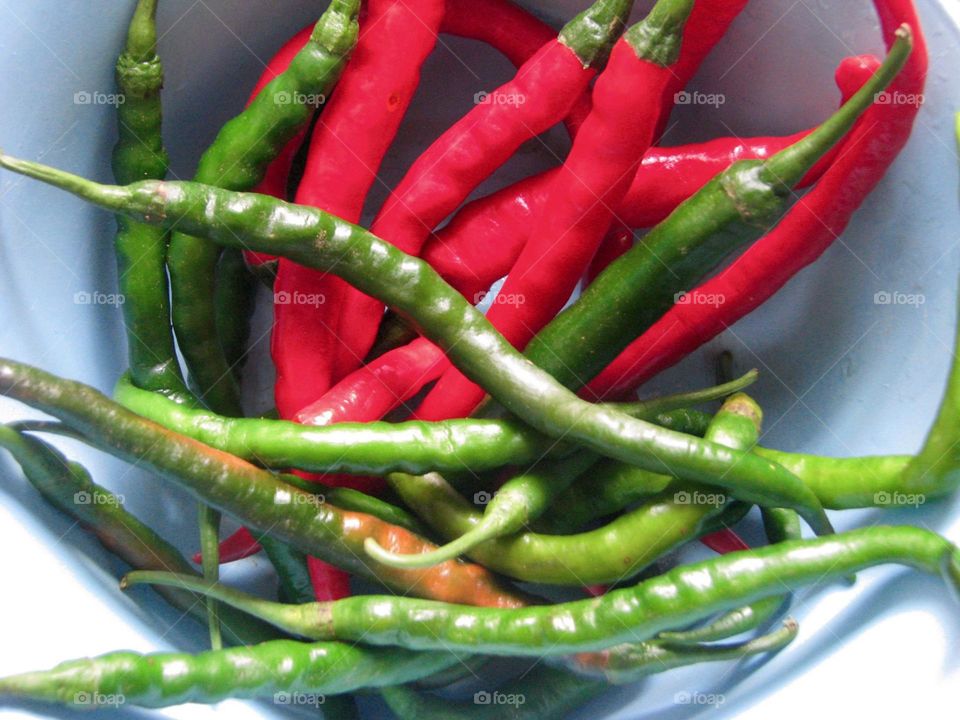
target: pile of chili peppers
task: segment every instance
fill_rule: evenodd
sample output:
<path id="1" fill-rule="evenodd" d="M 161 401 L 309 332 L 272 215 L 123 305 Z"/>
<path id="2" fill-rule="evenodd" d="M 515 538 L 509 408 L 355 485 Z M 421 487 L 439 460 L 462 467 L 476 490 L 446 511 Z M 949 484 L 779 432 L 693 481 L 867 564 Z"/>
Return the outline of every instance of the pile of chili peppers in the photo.
<path id="1" fill-rule="evenodd" d="M 598 0 L 556 31 L 506 0 L 336 0 L 270 60 L 248 103 L 204 152 L 193 181 L 166 181 L 167 158 L 161 137 L 163 69 L 157 50 L 157 0 L 139 0 L 117 65 L 119 138 L 112 157 L 116 186 L 0 154 L 1 167 L 47 183 L 117 214 L 116 247 L 130 362 L 112 397 L 10 359 L 0 359 L 0 392 L 55 418 L 0 425 L 0 443 L 44 499 L 81 523 L 131 568 L 120 588 L 151 584 L 170 604 L 208 624 L 211 648 L 200 654 L 119 652 L 1 679 L 0 696 L 73 704 L 112 697 L 145 707 L 302 693 L 325 696 L 324 715 L 357 717 L 352 694 L 375 689 L 398 718 L 499 717 L 503 707 L 442 699 L 433 692 L 481 677 L 490 655 L 530 658 L 528 671 L 494 691 L 516 699 L 510 718 L 561 718 L 614 685 L 678 667 L 776 653 L 797 637 L 798 625 L 785 614 L 793 590 L 891 562 L 934 573 L 960 591 L 960 549 L 932 531 L 908 526 L 878 526 L 836 534 L 826 511 L 870 507 L 894 493 L 942 497 L 960 487 L 960 361 L 955 359 L 942 406 L 916 456 L 820 458 L 760 447 L 764 411 L 747 392 L 758 373 L 732 377 L 727 361 L 718 386 L 637 401 L 638 387 L 764 302 L 838 237 L 907 141 L 919 105 L 877 102 L 884 91 L 920 97 L 928 68 L 923 34 L 911 0 L 874 0 L 889 53 L 848 57 L 836 68 L 841 107 L 817 127 L 784 137 L 726 138 L 675 148 L 659 144 L 675 98 L 747 5 L 746 0 L 660 0 L 639 20 L 630 0 Z M 357 224 L 441 32 L 484 42 L 510 59 L 517 72 L 430 144 L 395 187 L 368 229 Z M 44 434 L 78 439 L 186 489 L 199 501 L 199 552 L 191 562 L 45 439 Z M 273 287 L 276 417 L 245 417 L 241 382 L 257 279 Z M 571 144 L 555 168 L 466 202 L 525 143 L 563 122 Z M 262 551 L 277 571 L 277 598 L 260 598 L 219 583 L 219 567 Z M 731 528 L 758 506 L 769 544 L 750 549 Z M 675 564 L 673 550 L 699 539 L 719 555 L 693 565 Z M 538 594 L 545 584 L 585 596 L 556 605 Z M 351 576 L 376 584 L 388 594 L 349 596 Z M 238 519 L 243 529 L 220 540 L 220 514 Z M 505 276 L 485 316 L 475 305 Z M 76 492 L 101 500 L 77 505 Z"/>

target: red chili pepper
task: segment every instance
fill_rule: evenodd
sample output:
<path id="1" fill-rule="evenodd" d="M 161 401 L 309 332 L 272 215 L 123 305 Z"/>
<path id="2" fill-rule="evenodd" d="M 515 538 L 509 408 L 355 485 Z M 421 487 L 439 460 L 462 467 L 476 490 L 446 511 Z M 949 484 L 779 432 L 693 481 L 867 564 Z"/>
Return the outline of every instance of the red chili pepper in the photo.
<path id="1" fill-rule="evenodd" d="M 235 562 L 257 554 L 261 548 L 258 542 L 246 528 L 240 528 L 230 536 L 219 543 L 219 560 L 221 564 Z M 202 555 L 198 552 L 193 557 L 193 562 L 199 565 L 202 561 Z"/>
<path id="2" fill-rule="evenodd" d="M 502 53 L 514 66 L 519 68 L 547 43 L 556 37 L 557 31 L 522 8 L 506 0 L 447 0 L 447 11 L 440 29 L 442 33 L 484 42 Z M 583 93 L 578 99 L 564 122 L 571 136 L 574 136 L 590 111 L 589 93 Z"/>
<path id="3" fill-rule="evenodd" d="M 634 387 L 682 358 L 766 301 L 799 271 L 817 259 L 844 230 L 853 215 L 880 180 L 907 141 L 921 103 L 908 100 L 922 98 L 928 63 L 926 45 L 914 6 L 910 0 L 874 0 L 888 44 L 900 23 L 909 23 L 914 32 L 914 49 L 909 61 L 887 92 L 908 102 L 875 104 L 854 130 L 834 162 L 814 188 L 801 199 L 773 231 L 749 248 L 734 264 L 692 292 L 686 303 L 677 305 L 631 345 L 587 387 L 585 394 L 590 397 L 613 397 L 630 392 Z M 703 304 L 709 296 L 724 298 L 722 303 Z"/>
<path id="4" fill-rule="evenodd" d="M 718 554 L 726 554 L 750 549 L 750 546 L 745 542 L 733 531 L 729 529 L 724 529 L 705 535 L 700 538 L 701 543 Z"/>
<path id="5" fill-rule="evenodd" d="M 511 344 L 520 349 L 565 305 L 614 219 L 613 209 L 620 205 L 651 144 L 661 115 L 660 100 L 673 75 L 671 67 L 678 57 L 683 28 L 694 3 L 690 0 L 661 0 L 646 18 L 626 32 L 615 45 L 606 68 L 600 75 L 592 92 L 592 109 L 562 166 L 549 182 L 546 202 L 533 214 L 532 225 L 535 230 L 510 272 L 487 317 Z M 483 398 L 486 392 L 454 368 L 449 369 L 415 412 L 418 419 L 441 420 L 469 414 Z"/>
<path id="6" fill-rule="evenodd" d="M 435 380 L 446 365 L 446 358 L 442 351 L 427 339 L 419 338 L 410 343 L 384 354 L 340 381 L 319 400 L 303 409 L 293 418 L 303 425 L 327 425 L 345 421 L 366 422 L 379 420 L 417 394 L 424 385 Z"/>
<path id="7" fill-rule="evenodd" d="M 414 396 L 427 384 L 434 381 L 450 365 L 442 350 L 426 339 L 420 338 L 385 354 L 341 380 L 318 401 L 303 409 L 294 419 L 301 424 L 314 425 L 327 425 L 343 422 L 370 422 L 380 420 Z M 300 474 L 305 478 L 332 486 L 346 486 L 372 495 L 384 489 L 382 478 L 345 475 L 320 475 Z"/>
<path id="8" fill-rule="evenodd" d="M 443 0 L 431 0 L 412 4 L 397 0 L 370 0 L 360 21 L 360 38 L 334 95 L 315 127 L 303 177 L 295 199 L 297 203 L 319 207 L 355 223 L 360 217 L 364 200 L 418 85 L 421 65 L 434 46 L 444 8 Z M 337 377 L 359 364 L 359 357 L 338 365 L 340 343 L 349 333 L 337 326 L 338 306 L 349 287 L 339 278 L 310 270 L 282 258 L 275 286 L 275 323 L 271 348 L 277 370 L 276 401 L 280 416 L 288 419 L 326 392 Z"/>
<path id="9" fill-rule="evenodd" d="M 525 179 L 465 205 L 444 228 L 433 237 L 424 250 L 423 257 L 449 282 L 467 297 L 479 302 L 492 283 L 506 275 L 516 260 L 529 235 L 533 213 L 545 200 L 552 170 Z M 737 160 L 767 157 L 796 142 L 809 131 L 781 137 L 721 138 L 704 143 L 667 148 L 653 148 L 647 153 L 627 194 L 616 213 L 626 226 L 636 228 L 649 227 L 662 221 L 680 204 L 698 191 L 704 184 Z M 837 69 L 837 81 L 845 101 L 857 91 L 871 74 L 879 60 L 870 56 L 845 60 Z M 816 181 L 836 155 L 836 150 L 811 170 L 799 187 L 807 187 Z"/>
<path id="10" fill-rule="evenodd" d="M 593 66 L 605 59 L 607 43 L 619 33 L 622 19 L 629 11 L 631 0 L 597 0 L 596 4 L 576 18 L 523 65 L 512 80 L 482 98 L 475 107 L 431 145 L 412 166 L 385 203 L 370 229 L 373 233 L 411 254 L 418 254 L 433 229 L 459 206 L 471 191 L 511 157 L 522 143 L 548 129 L 567 116 L 596 73 Z M 341 341 L 348 360 L 356 363 L 368 353 L 383 313 L 382 303 L 353 289 L 341 304 L 338 326 Z M 610 36 L 601 41 L 594 31 L 597 26 L 607 28 Z"/>
<path id="11" fill-rule="evenodd" d="M 691 189 L 700 187 L 735 161 L 750 158 L 763 159 L 802 139 L 810 131 L 804 131 L 787 137 L 750 142 L 749 146 L 744 145 L 727 147 L 727 140 L 716 140 L 703 144 L 699 150 L 689 147 L 688 154 L 672 153 L 666 149 L 659 155 L 649 154 L 644 160 L 641 184 L 639 175 L 628 195 L 636 201 L 630 206 L 638 212 L 629 215 L 631 220 L 638 223 L 632 227 L 648 227 L 658 224 L 678 205 L 692 195 Z M 881 60 L 872 54 L 845 58 L 836 69 L 835 79 L 842 96 L 841 104 L 847 102 L 863 85 L 880 65 Z M 632 239 L 624 227 L 609 233 L 595 257 L 587 278 L 589 282 L 610 263 L 632 246 Z M 801 182 L 798 188 L 805 188 L 815 183 L 832 163 L 841 148 L 837 147 L 821 159 Z M 641 201 L 640 198 L 657 198 L 654 202 Z"/>

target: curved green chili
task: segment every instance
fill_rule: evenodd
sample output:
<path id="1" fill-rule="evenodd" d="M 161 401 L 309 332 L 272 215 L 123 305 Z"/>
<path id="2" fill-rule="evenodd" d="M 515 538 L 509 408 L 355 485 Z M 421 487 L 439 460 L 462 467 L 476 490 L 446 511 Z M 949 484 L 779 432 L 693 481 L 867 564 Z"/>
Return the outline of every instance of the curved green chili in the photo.
<path id="1" fill-rule="evenodd" d="M 176 354 L 170 320 L 170 310 L 165 262 L 167 233 L 164 229 L 117 215 L 118 230 L 115 241 L 118 269 L 119 291 L 125 300 L 122 306 L 126 330 L 130 370 L 134 384 L 147 390 L 166 391 L 186 391 Z M 156 20 L 157 0 L 139 0 L 130 23 L 125 47 L 116 64 L 117 85 L 125 102 L 117 104 L 118 138 L 112 154 L 113 175 L 118 183 L 125 184 L 145 180 L 163 180 L 168 172 L 168 158 L 161 136 L 162 108 L 160 95 L 164 80 L 163 66 L 156 52 Z"/>
<path id="2" fill-rule="evenodd" d="M 247 357 L 247 345 L 250 333 L 250 318 L 254 310 L 255 293 L 259 282 L 247 266 L 241 251 L 233 249 L 222 251 L 216 267 L 216 278 L 214 302 L 218 335 L 223 354 L 238 383 Z"/>
<path id="3" fill-rule="evenodd" d="M 466 553 L 481 543 L 496 538 L 518 533 L 543 514 L 556 498 L 600 459 L 596 454 L 586 451 L 578 453 L 567 459 L 542 464 L 506 482 L 489 501 L 481 519 L 469 530 L 436 551 L 415 556 L 394 554 L 386 551 L 373 541 L 366 545 L 367 552 L 379 562 L 396 567 L 427 567 Z M 621 405 L 619 409 L 635 417 L 650 417 L 658 412 L 715 399 L 736 391 L 753 383 L 757 375 L 755 370 L 738 379 L 709 389 L 657 399 Z"/>
<path id="4" fill-rule="evenodd" d="M 720 641 L 753 630 L 769 621 L 784 607 L 785 600 L 784 596 L 771 596 L 726 612 L 708 624 L 703 626 L 684 631 L 668 631 L 658 634 L 658 640 L 679 645 L 692 645 Z"/>
<path id="5" fill-rule="evenodd" d="M 835 458 L 783 452 L 767 448 L 757 447 L 755 453 L 780 464 L 799 477 L 817 495 L 824 507 L 839 510 L 890 505 L 896 503 L 905 505 L 915 500 L 919 503 L 923 503 L 923 497 L 909 490 L 905 483 L 904 474 L 913 456 L 874 456 L 847 458 Z M 955 489 L 949 483 L 941 486 L 931 483 L 923 487 L 929 497 L 944 495 Z"/>
<path id="6" fill-rule="evenodd" d="M 701 534 L 710 518 L 719 514 L 727 503 L 726 497 L 700 487 L 680 484 L 656 495 L 642 506 L 617 518 L 603 527 L 575 535 L 542 535 L 530 532 L 491 539 L 467 549 L 467 554 L 488 567 L 508 576 L 531 582 L 568 585 L 619 582 L 639 572 L 666 552 Z M 484 524 L 484 519 L 439 475 L 416 476 L 393 474 L 387 479 L 404 501 L 445 537 L 462 537 Z M 743 394 L 737 394 L 728 399 L 707 432 L 707 438 L 737 449 L 750 447 L 756 440 L 761 420 L 759 408 Z M 376 561 L 394 559 L 370 539 L 363 546 Z"/>
<path id="7" fill-rule="evenodd" d="M 612 591 L 601 597 L 542 607 L 495 609 L 386 596 L 357 596 L 333 602 L 289 606 L 268 602 L 219 585 L 210 586 L 201 579 L 151 572 L 130 573 L 123 582 L 157 582 L 186 587 L 235 606 L 288 632 L 306 637 L 338 639 L 423 650 L 439 649 L 501 655 L 542 657 L 603 650 L 627 642 L 643 642 L 664 631 L 809 584 L 824 582 L 882 564 L 899 564 L 941 576 L 955 592 L 960 592 L 960 548 L 933 532 L 909 526 L 876 526 L 814 539 L 794 541 L 729 554 L 678 568 L 629 588 Z"/>
<path id="8" fill-rule="evenodd" d="M 198 654 L 116 652 L 93 658 L 65 662 L 49 670 L 25 673 L 0 679 L 0 696 L 86 706 L 125 704 L 157 708 L 191 702 L 212 704 L 228 698 L 273 698 L 277 703 L 294 702 L 294 696 L 306 694 L 316 696 L 295 701 L 322 704 L 324 694 L 341 694 L 365 688 L 378 688 L 414 681 L 456 663 L 456 656 L 449 653 L 420 653 L 397 649 L 372 648 L 333 642 L 305 643 L 289 640 L 275 640 L 252 646 L 205 652 Z"/>
<path id="9" fill-rule="evenodd" d="M 684 642 L 678 643 L 664 641 L 668 633 L 662 633 L 657 640 L 618 646 L 601 652 L 583 653 L 559 661 L 580 674 L 590 674 L 614 684 L 632 683 L 652 674 L 700 663 L 741 660 L 754 655 L 773 653 L 783 649 L 796 638 L 799 628 L 795 620 L 788 618 L 779 628 L 765 635 L 740 643 L 705 645 Z"/>
<path id="10" fill-rule="evenodd" d="M 361 0 L 333 0 L 318 21 L 308 43 L 293 59 L 286 71 L 272 80 L 242 112 L 225 125 L 201 158 L 195 176 L 195 181 L 233 190 L 250 190 L 261 180 L 268 164 L 310 121 L 316 104 L 328 94 L 345 66 L 358 34 L 357 17 Z M 217 280 L 216 267 L 221 250 L 211 243 L 190 235 L 191 229 L 185 226 L 173 233 L 167 255 L 172 295 L 173 321 L 180 349 L 185 359 L 191 381 L 206 404 L 218 411 L 230 415 L 242 415 L 237 384 L 225 357 L 218 330 L 215 300 Z M 233 330 L 227 333 L 228 351 L 235 352 L 236 340 L 244 331 Z M 235 295 L 234 291 L 220 289 L 220 294 Z M 223 274 L 219 280 L 226 283 L 231 276 Z M 234 314 L 234 323 L 247 321 Z"/>
<path id="11" fill-rule="evenodd" d="M 315 427 L 279 420 L 227 418 L 135 388 L 127 378 L 121 378 L 114 391 L 115 399 L 129 409 L 164 426 L 231 454 L 278 468 L 292 467 L 315 472 L 348 472 L 379 475 L 395 470 L 413 472 L 472 470 L 477 472 L 507 465 L 532 463 L 549 454 L 564 455 L 573 450 L 569 443 L 558 442 L 542 435 L 515 419 L 495 420 L 454 420 L 435 423 L 412 421 L 397 423 L 339 423 L 335 425 Z M 685 410 L 648 416 L 643 403 L 628 403 L 625 408 L 659 423 L 678 425 L 684 430 L 690 420 Z M 656 400 L 658 407 L 666 401 Z"/>
<path id="12" fill-rule="evenodd" d="M 0 425 L 0 446 L 10 452 L 21 467 L 27 479 L 49 503 L 87 528 L 105 548 L 135 569 L 146 570 L 162 570 L 194 575 L 193 567 L 180 552 L 124 508 L 121 499 L 93 482 L 88 472 L 79 464 L 68 460 L 54 447 L 34 437 L 22 434 L 11 427 Z M 251 644 L 274 638 L 277 634 L 275 630 L 225 606 L 221 611 L 222 627 L 229 641 L 235 644 Z M 173 588 L 156 588 L 173 607 L 206 620 L 206 611 L 194 594 Z"/>
<path id="13" fill-rule="evenodd" d="M 210 448 L 194 440 L 180 436 L 134 414 L 84 384 L 60 379 L 20 363 L 0 359 L 0 393 L 31 405 L 72 425 L 95 446 L 174 482 L 213 507 L 233 515 L 254 532 L 266 532 L 308 554 L 400 592 L 500 606 L 524 605 L 529 598 L 504 584 L 485 569 L 468 563 L 452 562 L 426 570 L 397 570 L 365 562 L 362 544 L 371 535 L 387 546 L 416 552 L 432 549 L 433 545 L 409 531 L 364 514 L 345 511 L 285 483 L 272 474 L 231 455 Z"/>

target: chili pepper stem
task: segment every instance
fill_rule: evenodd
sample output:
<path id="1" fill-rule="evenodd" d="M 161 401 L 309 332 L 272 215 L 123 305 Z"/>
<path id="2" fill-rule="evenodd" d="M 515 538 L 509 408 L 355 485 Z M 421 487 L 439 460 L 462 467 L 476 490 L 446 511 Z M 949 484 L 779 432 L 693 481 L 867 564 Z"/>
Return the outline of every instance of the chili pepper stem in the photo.
<path id="1" fill-rule="evenodd" d="M 693 8 L 694 0 L 659 0 L 647 16 L 642 20 L 631 27 L 624 35 L 625 42 L 630 45 L 640 59 L 665 67 L 673 65 L 679 57 L 683 36 L 683 30 Z"/>
<path id="2" fill-rule="evenodd" d="M 135 9 L 128 30 L 125 53 L 132 59 L 136 61 L 146 61 L 155 54 L 157 39 L 156 24 L 155 22 L 158 0 L 140 0 Z"/>
<path id="3" fill-rule="evenodd" d="M 503 523 L 499 516 L 494 517 L 484 516 L 474 528 L 452 541 L 431 552 L 416 554 L 402 554 L 390 552 L 384 548 L 373 538 L 367 538 L 364 543 L 364 550 L 377 562 L 393 567 L 410 569 L 430 567 L 465 554 L 478 545 L 486 541 L 504 535 Z"/>
<path id="4" fill-rule="evenodd" d="M 633 5 L 633 0 L 599 0 L 568 22 L 559 32 L 559 41 L 571 49 L 580 60 L 585 68 L 597 63 L 603 64 L 609 55 L 610 49 L 621 33 Z"/>
<path id="5" fill-rule="evenodd" d="M 218 583 L 212 583 L 202 578 L 183 574 L 157 571 L 135 571 L 127 574 L 120 580 L 120 589 L 125 590 L 136 585 L 145 584 L 175 587 L 197 593 L 207 599 L 215 600 L 243 611 L 291 634 L 316 639 L 329 636 L 322 610 L 327 603 L 284 604 L 261 599 L 249 594 Z"/>
<path id="6" fill-rule="evenodd" d="M 896 39 L 881 66 L 869 81 L 835 113 L 821 124 L 807 137 L 772 156 L 763 165 L 766 177 L 792 189 L 828 150 L 845 136 L 862 113 L 875 101 L 877 96 L 893 81 L 905 64 L 913 49 L 913 35 L 909 25 L 903 23 L 895 33 Z"/>

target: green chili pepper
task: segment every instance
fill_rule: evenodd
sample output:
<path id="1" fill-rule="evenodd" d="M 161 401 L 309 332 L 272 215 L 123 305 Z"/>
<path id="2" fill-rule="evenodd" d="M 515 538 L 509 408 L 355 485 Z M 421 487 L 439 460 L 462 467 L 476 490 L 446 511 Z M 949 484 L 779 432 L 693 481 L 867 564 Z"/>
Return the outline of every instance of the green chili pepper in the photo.
<path id="1" fill-rule="evenodd" d="M 582 585 L 617 582 L 635 575 L 666 552 L 698 536 L 709 518 L 718 514 L 727 503 L 727 498 L 702 487 L 681 485 L 656 495 L 647 503 L 598 529 L 570 536 L 542 535 L 530 532 L 490 539 L 467 549 L 466 554 L 493 570 L 523 581 L 567 585 Z M 439 475 L 414 476 L 396 473 L 387 479 L 404 501 L 445 537 L 461 537 L 484 525 L 484 518 Z M 708 438 L 737 449 L 750 447 L 757 437 L 761 415 L 758 407 L 744 395 L 738 394 L 728 399 L 708 430 Z M 382 552 L 373 538 L 365 542 L 365 550 L 377 561 L 390 560 L 391 567 L 407 567 L 393 562 L 395 558 Z"/>
<path id="2" fill-rule="evenodd" d="M 279 596 L 282 602 L 302 603 L 310 601 L 315 598 L 307 566 L 306 555 L 267 534 L 261 533 L 255 536 L 271 563 L 277 571 L 279 583 Z"/>
<path id="3" fill-rule="evenodd" d="M 433 470 L 478 472 L 507 465 L 532 463 L 549 453 L 561 455 L 571 452 L 572 447 L 543 436 L 517 420 L 454 420 L 436 423 L 414 421 L 399 423 L 340 423 L 331 426 L 311 427 L 287 421 L 222 417 L 136 388 L 125 378 L 121 378 L 114 391 L 116 400 L 138 414 L 223 451 L 273 467 L 294 467 L 315 472 L 346 472 L 381 475 L 391 471 L 426 472 Z M 648 415 L 642 403 L 624 404 L 626 410 L 661 423 L 679 425 L 683 430 L 690 421 L 686 414 L 661 413 L 655 416 Z M 656 405 L 662 407 L 666 400 L 657 400 Z"/>
<path id="4" fill-rule="evenodd" d="M 561 670 L 540 665 L 502 690 L 477 692 L 472 702 L 458 702 L 425 694 L 403 686 L 384 688 L 381 694 L 398 720 L 559 720 L 567 716 L 577 707 L 600 695 L 607 687 L 606 683 L 591 679 L 576 678 Z"/>
<path id="5" fill-rule="evenodd" d="M 752 630 L 766 623 L 779 613 L 785 602 L 784 596 L 771 596 L 725 613 L 707 625 L 684 631 L 669 631 L 660 633 L 657 639 L 678 645 L 693 645 L 712 642 L 729 638 Z"/>
<path id="6" fill-rule="evenodd" d="M 314 112 L 314 100 L 328 94 L 345 66 L 358 34 L 357 17 L 361 0 L 331 0 L 329 7 L 319 19 L 308 43 L 294 58 L 287 70 L 270 82 L 247 107 L 244 111 L 225 125 L 200 160 L 195 177 L 197 182 L 235 190 L 250 190 L 261 180 L 267 166 L 296 134 L 307 126 Z M 186 361 L 191 381 L 206 404 L 228 415 L 242 415 L 237 384 L 224 354 L 225 349 L 235 355 L 237 339 L 245 335 L 245 329 L 228 328 L 226 348 L 222 347 L 218 329 L 215 296 L 236 297 L 239 291 L 233 288 L 217 289 L 216 266 L 221 251 L 217 246 L 189 234 L 190 228 L 184 227 L 173 234 L 167 256 L 173 301 L 173 321 L 180 349 Z M 220 275 L 221 285 L 237 278 L 235 273 Z M 231 325 L 247 322 L 246 318 L 234 313 Z"/>
<path id="7" fill-rule="evenodd" d="M 94 202 L 205 236 L 218 242 L 286 256 L 303 265 L 332 272 L 416 320 L 424 335 L 443 346 L 452 361 L 518 416 L 543 434 L 579 443 L 592 450 L 654 471 L 667 471 L 689 481 L 718 485 L 743 500 L 796 509 L 818 533 L 832 533 L 832 528 L 816 497 L 795 477 L 775 463 L 634 419 L 609 407 L 584 402 L 516 351 L 467 300 L 445 283 L 427 263 L 407 255 L 363 230 L 316 209 L 287 204 L 270 197 L 237 193 L 192 183 L 146 183 L 123 188 L 100 185 L 59 171 L 0 155 L 1 165 L 70 190 Z"/>
<path id="8" fill-rule="evenodd" d="M 419 653 L 396 649 L 370 648 L 333 642 L 305 643 L 288 640 L 275 640 L 252 646 L 205 652 L 195 655 L 180 653 L 143 654 L 121 651 L 94 658 L 68 661 L 46 671 L 31 672 L 0 679 L 0 696 L 85 706 L 125 704 L 157 708 L 191 702 L 212 704 L 228 698 L 274 698 L 275 702 L 291 702 L 296 694 L 322 695 L 344 693 L 366 688 L 378 688 L 414 681 L 458 662 L 455 655 L 447 653 Z"/>
<path id="9" fill-rule="evenodd" d="M 427 567 L 468 552 L 479 544 L 492 539 L 518 533 L 543 514 L 556 498 L 600 459 L 595 453 L 581 452 L 567 459 L 542 464 L 506 482 L 489 502 L 481 519 L 470 529 L 448 544 L 431 553 L 412 556 L 387 552 L 372 540 L 365 546 L 368 553 L 379 562 L 396 567 Z M 677 405 L 688 405 L 715 399 L 752 384 L 758 375 L 754 371 L 737 380 L 705 390 L 620 406 L 620 410 L 635 417 L 650 417 L 656 412 L 671 409 Z"/>
<path id="10" fill-rule="evenodd" d="M 709 645 L 655 641 L 618 646 L 605 651 L 594 653 L 584 653 L 570 657 L 576 660 L 568 665 L 581 674 L 589 673 L 615 684 L 623 684 L 635 682 L 649 675 L 699 663 L 739 660 L 755 655 L 776 652 L 783 649 L 796 638 L 799 628 L 795 620 L 788 618 L 778 629 L 766 635 L 741 643 Z M 660 638 L 664 638 L 668 633 L 661 633 Z"/>
<path id="11" fill-rule="evenodd" d="M 582 476 L 558 496 L 551 507 L 551 512 L 540 517 L 533 527 L 538 531 L 549 534 L 567 534 L 576 532 L 593 521 L 619 512 L 638 501 L 646 499 L 663 492 L 677 480 L 669 476 L 648 471 L 616 461 L 604 460 L 592 467 L 590 473 Z"/>
<path id="12" fill-rule="evenodd" d="M 162 573 L 133 573 L 127 578 L 185 586 L 242 609 L 289 632 L 307 637 L 332 638 L 423 650 L 442 649 L 516 656 L 549 656 L 601 650 L 626 642 L 642 642 L 670 629 L 805 585 L 827 581 L 882 564 L 900 564 L 941 576 L 955 592 L 960 592 L 960 549 L 934 532 L 909 526 L 876 526 L 809 540 L 793 541 L 729 554 L 675 569 L 630 588 L 612 591 L 601 597 L 549 606 L 512 609 L 483 608 L 390 596 L 357 596 L 333 602 L 290 606 L 260 600 L 220 586 L 208 586 L 201 580 Z"/>
<path id="13" fill-rule="evenodd" d="M 746 606 L 732 610 L 722 615 L 707 625 L 687 631 L 673 631 L 661 633 L 659 637 L 670 642 L 686 644 L 718 641 L 753 630 L 765 624 L 781 612 L 789 600 L 789 595 L 768 597 Z M 761 508 L 764 525 L 767 536 L 771 543 L 802 539 L 799 517 L 792 511 L 773 508 Z"/>
<path id="14" fill-rule="evenodd" d="M 467 563 L 451 562 L 429 570 L 398 570 L 366 563 L 361 544 L 370 535 L 390 547 L 417 552 L 433 549 L 433 545 L 404 529 L 365 514 L 349 512 L 323 502 L 240 459 L 164 429 L 124 409 L 94 389 L 81 383 L 61 380 L 39 370 L 12 361 L 0 360 L 0 391 L 12 399 L 17 399 L 71 424 L 93 445 L 176 483 L 216 509 L 232 514 L 254 532 L 267 533 L 286 543 L 359 576 L 375 580 L 399 592 L 502 606 L 524 605 L 528 598 L 507 586 L 484 569 Z"/>
<path id="15" fill-rule="evenodd" d="M 34 437 L 22 434 L 11 427 L 0 425 L 0 446 L 9 451 L 22 468 L 27 479 L 49 503 L 90 530 L 105 548 L 134 568 L 144 570 L 164 570 L 190 574 L 194 573 L 192 566 L 181 553 L 125 509 L 119 498 L 93 482 L 88 473 L 81 465 L 68 461 L 57 449 Z M 277 634 L 274 630 L 227 607 L 222 609 L 223 627 L 229 641 L 235 644 L 251 644 L 274 638 Z M 157 588 L 163 598 L 179 610 L 205 618 L 206 613 L 194 594 L 171 588 Z"/>
<path id="16" fill-rule="evenodd" d="M 247 344 L 250 333 L 250 318 L 254 309 L 255 292 L 259 282 L 247 267 L 241 251 L 231 249 L 222 252 L 217 265 L 214 302 L 218 335 L 224 356 L 238 382 L 247 357 Z"/>
<path id="17" fill-rule="evenodd" d="M 824 507 L 836 510 L 890 505 L 889 498 L 908 493 L 904 475 L 911 461 L 912 456 L 877 456 L 850 458 L 835 458 L 783 452 L 766 448 L 757 447 L 755 453 L 782 465 L 799 477 L 817 495 Z M 937 486 L 932 477 L 928 477 L 924 489 L 929 497 L 941 496 L 952 492 L 956 487 L 948 483 Z M 937 478 L 938 483 L 945 478 Z"/>
<path id="18" fill-rule="evenodd" d="M 924 496 L 935 496 L 953 492 L 960 486 L 960 450 L 957 446 L 957 439 L 960 435 L 960 358 L 960 320 L 958 318 L 953 357 L 946 388 L 937 416 L 918 455 L 912 459 L 904 471 L 901 493 Z M 960 114 L 957 123 L 957 142 L 960 147 Z"/>
<path id="19" fill-rule="evenodd" d="M 134 384 L 147 390 L 166 391 L 186 391 L 177 359 L 169 316 L 168 284 L 165 264 L 166 248 L 166 230 L 117 215 L 118 230 L 115 241 L 120 289 L 126 301 L 122 304 L 126 329 L 130 370 Z M 116 64 L 116 75 L 119 91 L 124 99 L 117 107 L 119 137 L 112 154 L 113 175 L 118 183 L 125 184 L 145 180 L 162 180 L 168 172 L 168 158 L 161 136 L 162 108 L 160 95 L 164 79 L 163 65 L 156 53 L 156 20 L 157 0 L 139 0 L 128 30 L 126 45 Z"/>

